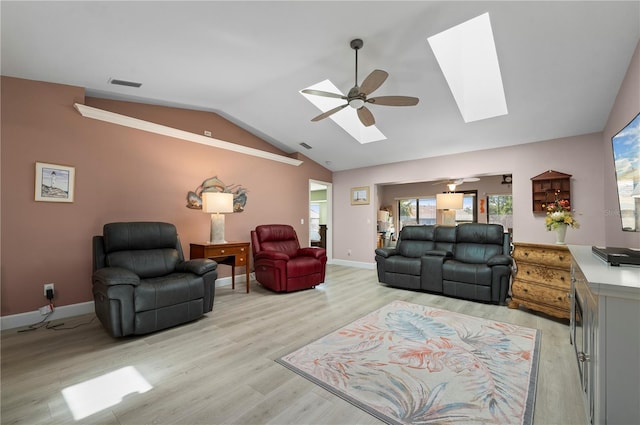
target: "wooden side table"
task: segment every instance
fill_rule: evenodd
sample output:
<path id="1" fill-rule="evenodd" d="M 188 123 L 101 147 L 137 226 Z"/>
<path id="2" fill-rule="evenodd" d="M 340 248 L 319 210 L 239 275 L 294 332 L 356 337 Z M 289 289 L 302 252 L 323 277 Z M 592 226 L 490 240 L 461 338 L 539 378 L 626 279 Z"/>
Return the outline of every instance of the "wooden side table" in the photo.
<path id="1" fill-rule="evenodd" d="M 571 254 L 566 245 L 547 245 L 516 242 L 514 246 L 513 257 L 517 266 L 517 270 L 512 283 L 512 298 L 508 308 L 517 308 L 521 305 L 532 310 L 539 311 L 552 316 L 565 319 L 570 319 L 570 303 L 569 296 L 571 279 L 570 275 L 571 261 Z"/>
<path id="2" fill-rule="evenodd" d="M 201 258 L 209 258 L 214 260 L 220 264 L 228 265 L 232 267 L 232 289 L 235 289 L 235 266 L 244 266 L 246 277 L 246 292 L 250 293 L 250 273 L 249 260 L 250 242 L 225 242 L 227 243 L 217 244 L 206 243 L 202 244 L 198 243 L 190 243 L 190 259 Z"/>

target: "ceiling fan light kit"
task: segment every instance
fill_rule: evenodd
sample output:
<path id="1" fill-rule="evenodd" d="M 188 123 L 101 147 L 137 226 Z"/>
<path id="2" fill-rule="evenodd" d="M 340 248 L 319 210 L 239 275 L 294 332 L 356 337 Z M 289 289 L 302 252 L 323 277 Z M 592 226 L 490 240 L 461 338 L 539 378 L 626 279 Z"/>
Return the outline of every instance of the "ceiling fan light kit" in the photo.
<path id="1" fill-rule="evenodd" d="M 351 48 L 355 50 L 355 84 L 349 91 L 347 96 L 339 94 L 317 90 L 309 89 L 302 90 L 301 92 L 306 94 L 343 99 L 348 103 L 336 107 L 313 118 L 311 121 L 319 121 L 332 115 L 348 106 L 356 109 L 359 120 L 366 128 L 375 124 L 375 120 L 373 115 L 366 105 L 368 103 L 387 106 L 414 106 L 419 102 L 419 98 L 406 96 L 383 96 L 371 98 L 366 97 L 380 87 L 388 77 L 388 72 L 377 69 L 371 72 L 364 80 L 361 86 L 358 86 L 358 50 L 363 47 L 363 41 L 360 39 L 353 39 L 350 43 Z"/>

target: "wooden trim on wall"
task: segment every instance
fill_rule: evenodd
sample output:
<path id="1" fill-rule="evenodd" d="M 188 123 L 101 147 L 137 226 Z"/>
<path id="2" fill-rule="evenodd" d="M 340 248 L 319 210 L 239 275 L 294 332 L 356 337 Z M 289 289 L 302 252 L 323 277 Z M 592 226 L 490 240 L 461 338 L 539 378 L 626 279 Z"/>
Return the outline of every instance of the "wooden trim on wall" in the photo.
<path id="1" fill-rule="evenodd" d="M 187 141 L 197 143 L 241 153 L 287 164 L 297 166 L 301 165 L 303 161 L 261 150 L 232 143 L 210 137 L 204 136 L 158 124 L 96 108 L 81 104 L 74 103 L 74 108 L 84 117 L 95 119 L 123 126 L 137 129 L 176 138 Z"/>

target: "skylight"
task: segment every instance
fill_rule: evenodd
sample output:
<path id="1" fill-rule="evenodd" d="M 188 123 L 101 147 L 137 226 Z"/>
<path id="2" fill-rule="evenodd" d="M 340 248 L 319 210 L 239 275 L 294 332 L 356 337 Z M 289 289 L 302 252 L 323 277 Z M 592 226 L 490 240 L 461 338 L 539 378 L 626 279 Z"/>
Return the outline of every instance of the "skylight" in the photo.
<path id="1" fill-rule="evenodd" d="M 508 114 L 502 80 L 489 15 L 486 13 L 428 38 L 428 40 L 462 115 L 466 123 Z"/>
<path id="2" fill-rule="evenodd" d="M 335 122 L 360 143 L 363 144 L 387 139 L 375 125 L 365 127 L 358 118 L 356 110 L 350 107 L 347 107 L 325 119 L 331 119 Z M 324 112 L 346 103 L 346 99 L 332 98 L 301 93 L 302 97 L 303 96 L 323 112 Z M 344 94 L 328 79 L 306 88 L 330 92 L 333 93 Z"/>

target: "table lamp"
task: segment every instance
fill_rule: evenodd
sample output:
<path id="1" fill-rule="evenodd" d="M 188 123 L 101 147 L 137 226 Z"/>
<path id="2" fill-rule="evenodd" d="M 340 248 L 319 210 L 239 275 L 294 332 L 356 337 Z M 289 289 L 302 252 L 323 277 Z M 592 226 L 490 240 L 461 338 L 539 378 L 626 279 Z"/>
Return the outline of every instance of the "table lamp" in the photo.
<path id="1" fill-rule="evenodd" d="M 455 214 L 456 216 L 455 210 L 463 208 L 463 202 L 464 194 L 460 193 L 446 193 L 442 194 L 436 194 L 436 209 L 442 210 L 442 224 L 449 226 L 455 226 Z"/>
<path id="2" fill-rule="evenodd" d="M 224 236 L 225 213 L 233 213 L 233 193 L 213 192 L 202 192 L 202 211 L 211 214 L 211 226 L 209 243 L 216 244 L 226 243 Z"/>

